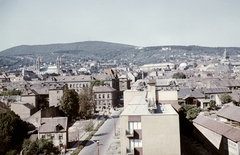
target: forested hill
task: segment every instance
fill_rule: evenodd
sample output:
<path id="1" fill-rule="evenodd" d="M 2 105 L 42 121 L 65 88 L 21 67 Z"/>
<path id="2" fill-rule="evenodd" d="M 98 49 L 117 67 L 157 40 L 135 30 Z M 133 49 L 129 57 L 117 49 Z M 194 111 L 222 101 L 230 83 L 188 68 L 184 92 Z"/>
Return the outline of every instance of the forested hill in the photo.
<path id="1" fill-rule="evenodd" d="M 87 41 L 83 42 L 60 44 L 38 45 L 24 45 L 11 48 L 0 52 L 0 68 L 4 67 L 10 69 L 15 68 L 19 66 L 27 66 L 34 65 L 37 57 L 42 57 L 43 62 L 50 63 L 55 63 L 57 56 L 62 56 L 62 62 L 81 62 L 91 60 L 96 60 L 102 62 L 108 62 L 108 60 L 117 60 L 118 64 L 127 64 L 131 63 L 141 65 L 148 63 L 175 62 L 188 62 L 188 60 L 198 59 L 202 56 L 206 55 L 216 58 L 223 55 L 224 50 L 226 49 L 232 58 L 240 55 L 240 47 L 213 47 L 191 46 L 179 46 L 175 45 L 163 46 L 140 47 L 129 45 L 113 43 L 97 41 Z"/>
<path id="2" fill-rule="evenodd" d="M 21 55 L 34 54 L 39 55 L 53 53 L 77 51 L 81 52 L 82 51 L 86 51 L 92 53 L 101 53 L 111 51 L 118 51 L 130 49 L 134 49 L 135 47 L 133 46 L 121 44 L 105 42 L 95 41 L 88 41 L 84 42 L 68 43 L 62 44 L 58 44 L 38 45 L 24 45 L 18 46 L 11 48 L 5 50 L 1 52 L 0 53 L 1 56 L 12 56 Z"/>

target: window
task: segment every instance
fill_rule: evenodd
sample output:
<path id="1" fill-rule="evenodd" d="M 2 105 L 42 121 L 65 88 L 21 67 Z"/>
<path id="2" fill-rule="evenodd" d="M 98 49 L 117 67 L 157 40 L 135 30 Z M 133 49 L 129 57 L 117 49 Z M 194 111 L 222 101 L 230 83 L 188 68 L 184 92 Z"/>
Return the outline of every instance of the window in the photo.
<path id="1" fill-rule="evenodd" d="M 102 98 L 105 98 L 105 95 L 103 93 Z"/>
<path id="2" fill-rule="evenodd" d="M 129 129 L 130 133 L 133 133 L 133 130 L 137 129 L 141 129 L 141 122 L 136 122 L 130 121 L 129 124 Z"/>
<path id="3" fill-rule="evenodd" d="M 142 140 L 140 139 L 130 139 L 129 142 L 130 148 L 132 149 L 136 147 L 142 147 Z"/>
<path id="4" fill-rule="evenodd" d="M 107 98 L 110 98 L 110 94 L 107 94 Z"/>

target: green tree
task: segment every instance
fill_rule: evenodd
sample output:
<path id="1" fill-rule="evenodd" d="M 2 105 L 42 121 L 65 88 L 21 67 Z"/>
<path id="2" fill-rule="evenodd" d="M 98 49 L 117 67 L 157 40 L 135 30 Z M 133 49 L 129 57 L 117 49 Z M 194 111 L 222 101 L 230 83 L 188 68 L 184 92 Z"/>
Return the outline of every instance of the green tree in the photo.
<path id="1" fill-rule="evenodd" d="M 181 72 L 176 72 L 178 73 L 174 73 L 172 77 L 172 78 L 177 79 L 185 79 L 186 77 L 186 75 L 185 74 Z"/>
<path id="2" fill-rule="evenodd" d="M 52 141 L 49 139 L 39 139 L 35 141 L 33 141 L 33 142 L 28 139 L 25 139 L 22 145 L 22 151 L 24 155 L 41 155 L 39 154 L 48 155 L 58 155 L 59 153 L 58 149 L 55 147 L 53 145 Z"/>
<path id="3" fill-rule="evenodd" d="M 60 106 L 59 108 L 63 111 L 64 111 L 67 116 L 71 118 L 75 116 L 78 116 L 79 103 L 79 99 L 78 94 L 74 89 L 71 89 L 64 91 L 63 95 L 60 101 Z"/>
<path id="4" fill-rule="evenodd" d="M 14 89 L 12 90 L 7 90 L 0 93 L 0 96 L 9 96 L 16 95 L 20 95 L 23 93 L 19 90 Z"/>
<path id="5" fill-rule="evenodd" d="M 214 100 L 210 100 L 209 107 L 210 110 L 215 110 L 216 108 L 216 101 Z"/>
<path id="6" fill-rule="evenodd" d="M 232 98 L 229 94 L 225 93 L 220 96 L 220 100 L 221 100 L 223 104 L 228 103 L 232 101 Z"/>
<path id="7" fill-rule="evenodd" d="M 21 118 L 12 111 L 10 110 L 9 110 L 5 113 L 1 113 L 0 116 L 0 143 L 1 145 L 0 154 L 6 154 L 7 151 L 11 150 L 22 142 L 25 137 L 26 137 L 27 133 L 27 123 L 21 120 Z"/>
<path id="8" fill-rule="evenodd" d="M 80 103 L 79 113 L 81 117 L 85 118 L 90 116 L 92 111 L 94 110 L 94 98 L 92 89 L 87 87 L 86 87 L 82 88 L 82 89 L 79 95 L 79 105 Z"/>
<path id="9" fill-rule="evenodd" d="M 191 121 L 197 117 L 201 110 L 200 108 L 196 107 L 191 105 L 183 104 L 179 111 L 181 112 L 179 113 L 184 113 L 186 117 L 189 121 Z"/>
<path id="10" fill-rule="evenodd" d="M 90 88 L 93 88 L 95 86 L 109 86 L 109 83 L 105 83 L 105 81 L 103 80 L 93 80 L 95 81 L 91 81 Z"/>
<path id="11" fill-rule="evenodd" d="M 192 107 L 194 108 L 189 109 L 187 112 L 186 118 L 191 121 L 197 117 L 201 111 L 201 109 L 197 107 Z"/>

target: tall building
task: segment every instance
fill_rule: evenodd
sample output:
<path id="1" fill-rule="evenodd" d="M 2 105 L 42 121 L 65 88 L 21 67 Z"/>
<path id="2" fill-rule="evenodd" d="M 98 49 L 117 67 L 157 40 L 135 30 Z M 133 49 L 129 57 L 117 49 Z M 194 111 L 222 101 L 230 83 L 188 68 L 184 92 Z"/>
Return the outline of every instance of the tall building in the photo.
<path id="1" fill-rule="evenodd" d="M 124 91 L 124 109 L 120 116 L 120 121 L 121 155 L 157 155 L 161 154 L 168 155 L 181 155 L 180 140 L 179 116 L 172 106 L 177 100 L 177 92 L 175 82 L 170 80 L 155 80 L 153 81 L 148 81 L 147 86 L 143 86 L 143 88 L 134 90 L 130 90 Z"/>

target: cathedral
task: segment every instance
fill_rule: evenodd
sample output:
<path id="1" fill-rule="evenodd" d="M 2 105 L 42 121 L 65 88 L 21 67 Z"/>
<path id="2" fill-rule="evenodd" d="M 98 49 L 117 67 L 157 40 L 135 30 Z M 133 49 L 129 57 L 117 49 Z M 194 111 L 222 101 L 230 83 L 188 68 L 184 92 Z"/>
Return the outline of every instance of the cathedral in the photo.
<path id="1" fill-rule="evenodd" d="M 36 73 L 39 74 L 51 74 L 55 73 L 56 74 L 60 74 L 61 72 L 61 66 L 62 64 L 61 57 L 57 57 L 56 61 L 56 65 L 47 65 L 43 66 L 43 63 L 41 58 L 39 56 L 36 60 Z"/>

